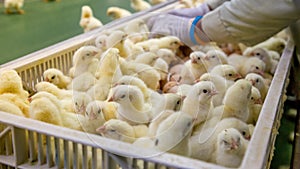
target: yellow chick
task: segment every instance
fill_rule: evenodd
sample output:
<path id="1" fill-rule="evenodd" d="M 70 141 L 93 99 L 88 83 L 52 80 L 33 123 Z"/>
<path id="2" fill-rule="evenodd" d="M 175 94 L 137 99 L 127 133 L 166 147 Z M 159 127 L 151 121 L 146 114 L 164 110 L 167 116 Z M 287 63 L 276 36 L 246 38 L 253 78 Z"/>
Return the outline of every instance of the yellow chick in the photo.
<path id="1" fill-rule="evenodd" d="M 147 2 L 143 0 L 130 0 L 130 4 L 131 8 L 135 10 L 136 11 L 141 11 L 146 10 L 152 7 L 151 6 L 148 2 Z"/>
<path id="2" fill-rule="evenodd" d="M 246 122 L 249 124 L 251 124 L 255 125 L 258 119 L 262 106 L 262 100 L 260 92 L 256 87 L 252 86 L 251 95 L 250 101 L 248 105 L 249 109 L 249 114 L 248 118 Z"/>
<path id="3" fill-rule="evenodd" d="M 106 14 L 109 18 L 110 17 L 115 20 L 116 19 L 125 18 L 123 17 L 131 16 L 132 14 L 131 12 L 126 9 L 125 9 L 118 7 L 112 6 L 108 8 L 107 9 Z"/>
<path id="4" fill-rule="evenodd" d="M 118 103 L 117 116 L 118 119 L 123 120 L 133 125 L 140 124 L 147 124 L 151 119 L 152 114 L 150 109 L 144 105 L 144 99 L 143 95 L 141 91 L 138 87 L 130 85 L 120 85 L 113 88 L 112 89 L 112 93 L 108 101 L 113 101 Z"/>
<path id="5" fill-rule="evenodd" d="M 14 9 L 18 12 L 16 13 L 23 14 L 24 14 L 24 10 L 22 10 L 22 8 L 24 4 L 24 0 L 4 0 L 4 4 L 5 12 L 6 14 L 10 14 L 14 12 L 10 10 L 13 9 Z"/>
<path id="6" fill-rule="evenodd" d="M 25 117 L 25 116 L 20 108 L 14 104 L 8 101 L 4 100 L 1 100 L 0 98 L 0 111 L 6 112 L 12 114 L 20 116 Z"/>
<path id="7" fill-rule="evenodd" d="M 84 32 L 87 32 L 100 27 L 103 26 L 103 23 L 98 19 L 93 16 L 93 12 L 91 8 L 89 6 L 85 5 L 83 7 L 82 5 L 81 12 L 81 18 L 79 24 L 84 30 Z"/>
<path id="8" fill-rule="evenodd" d="M 187 84 L 194 84 L 195 80 L 197 79 L 203 74 L 207 72 L 207 70 L 203 63 L 201 58 L 203 58 L 206 56 L 205 53 L 204 53 L 200 51 L 193 51 L 189 56 L 190 58 L 191 59 L 185 62 L 180 74 L 181 78 L 180 83 Z"/>
<path id="9" fill-rule="evenodd" d="M 108 36 L 108 37 L 106 41 L 106 45 L 107 49 L 111 48 L 115 48 L 119 49 L 119 55 L 125 58 L 126 58 L 127 54 L 127 50 L 125 40 L 128 35 L 124 31 L 120 30 L 113 30 Z"/>
<path id="10" fill-rule="evenodd" d="M 223 105 L 219 106 L 214 109 L 214 114 L 223 118 L 234 117 L 240 119 L 245 122 L 248 118 L 249 114 L 249 110 L 248 106 L 250 99 L 252 86 L 250 82 L 244 79 L 239 79 L 241 80 L 236 81 L 233 85 L 228 88 L 224 97 L 223 101 Z"/>
<path id="11" fill-rule="evenodd" d="M 19 95 L 22 99 L 27 99 L 29 95 L 29 93 L 23 89 L 22 80 L 21 78 L 15 70 L 5 70 L 1 72 L 0 73 L 0 94 L 6 93 L 10 93 Z"/>
<path id="12" fill-rule="evenodd" d="M 193 132 L 193 134 L 190 139 L 191 151 L 192 149 L 191 157 L 194 158 L 205 161 L 214 161 L 212 154 L 215 152 L 215 145 L 217 141 L 217 137 L 220 132 L 226 129 L 230 128 L 234 128 L 238 130 L 244 138 L 249 140 L 251 135 L 250 132 L 248 125 L 244 122 L 236 118 L 225 118 L 220 121 L 209 124 L 210 122 L 208 121 L 203 128 L 200 129 Z"/>
<path id="13" fill-rule="evenodd" d="M 218 65 L 213 68 L 210 73 L 213 74 L 214 74 L 224 77 L 226 80 L 226 85 L 229 87 L 237 80 L 241 78 L 242 78 L 242 77 L 232 65 L 225 64 L 223 65 Z"/>
<path id="14" fill-rule="evenodd" d="M 260 91 L 261 97 L 263 101 L 264 101 L 268 92 L 269 88 L 269 87 L 265 82 L 264 78 L 260 75 L 255 73 L 251 73 L 249 74 L 244 78 L 247 80 L 255 87 Z"/>
<path id="15" fill-rule="evenodd" d="M 201 58 L 203 63 L 205 67 L 208 72 L 212 70 L 216 65 L 224 64 L 228 64 L 227 58 L 228 56 L 222 51 L 220 50 L 212 49 L 206 52 L 206 56 Z"/>
<path id="16" fill-rule="evenodd" d="M 256 45 L 255 46 L 255 47 L 259 47 L 266 48 L 266 49 L 278 52 L 280 54 L 282 53 L 287 43 L 284 39 L 277 37 L 272 37 L 268 39 L 267 40 L 260 43 Z"/>
<path id="17" fill-rule="evenodd" d="M 73 78 L 85 72 L 89 72 L 93 74 L 94 74 L 98 66 L 98 64 L 99 60 L 95 57 L 100 54 L 101 50 L 94 46 L 89 45 L 87 46 L 83 46 L 76 50 L 73 56 L 73 67 L 70 69 L 69 74 L 71 78 Z"/>
<path id="18" fill-rule="evenodd" d="M 175 36 L 163 36 L 165 37 L 157 38 L 153 38 L 140 42 L 136 43 L 136 45 L 141 47 L 146 51 L 150 51 L 155 48 L 157 49 L 164 48 L 170 49 L 175 52 L 179 47 L 183 45 L 179 38 Z"/>
<path id="19" fill-rule="evenodd" d="M 147 135 L 148 129 L 146 125 L 142 125 L 132 126 L 126 122 L 121 120 L 116 119 L 112 119 L 104 123 L 104 125 L 103 125 L 97 129 L 97 132 L 101 134 L 104 137 L 110 138 L 115 140 L 119 140 L 124 142 L 133 143 L 136 139 Z"/>
<path id="20" fill-rule="evenodd" d="M 22 112 L 25 117 L 29 117 L 29 101 L 27 99 L 23 99 L 18 96 L 19 95 L 9 93 L 5 93 L 0 95 L 0 100 L 7 101 L 17 106 Z"/>
<path id="21" fill-rule="evenodd" d="M 143 41 L 148 39 L 148 36 L 149 30 L 144 20 L 140 19 L 135 19 L 131 21 L 123 28 L 125 33 L 127 34 L 129 39 L 135 44 L 135 43 Z"/>
<path id="22" fill-rule="evenodd" d="M 217 92 L 215 86 L 212 82 L 208 81 L 203 81 L 196 83 L 189 92 L 185 99 L 184 99 L 181 111 L 186 113 L 195 118 L 195 123 L 194 125 L 196 126 L 203 122 L 207 119 L 209 114 L 213 109 L 212 100 L 212 96 L 217 94 Z"/>
<path id="23" fill-rule="evenodd" d="M 69 77 L 64 75 L 60 70 L 54 68 L 50 68 L 45 71 L 44 70 L 43 77 L 46 82 L 49 82 L 54 84 L 58 87 L 62 89 L 67 89 L 68 86 L 71 82 L 73 80 Z"/>
<path id="24" fill-rule="evenodd" d="M 156 135 L 157 129 L 162 122 L 168 117 L 172 114 L 176 112 L 172 110 L 166 110 L 162 112 L 157 116 L 153 119 L 152 120 L 149 125 L 149 129 L 148 134 L 149 137 L 154 137 Z"/>
<path id="25" fill-rule="evenodd" d="M 221 132 L 218 136 L 216 144 L 216 149 L 215 160 L 216 164 L 221 165 L 227 167 L 235 168 L 239 167 L 243 159 L 246 150 L 248 146 L 248 141 L 244 139 L 240 133 L 235 129 L 233 128 L 229 128 L 231 129 L 226 129 Z"/>
<path id="26" fill-rule="evenodd" d="M 60 89 L 55 85 L 51 83 L 47 82 L 40 82 L 35 85 L 35 88 L 38 93 L 39 92 L 44 91 L 50 93 L 54 95 L 59 99 L 61 100 L 64 99 L 71 99 L 73 95 L 72 96 L 72 91 L 70 90 Z"/>
<path id="27" fill-rule="evenodd" d="M 45 97 L 38 98 L 34 99 L 34 95 L 33 98 L 30 104 L 29 113 L 30 111 L 30 118 L 48 123 L 61 126 L 65 126 L 64 125 L 61 115 L 61 111 L 60 110 L 49 98 Z"/>
<path id="28" fill-rule="evenodd" d="M 136 76 L 142 80 L 143 80 L 147 87 L 153 90 L 154 90 L 158 89 L 160 85 L 159 83 L 160 79 L 160 75 L 158 71 L 154 68 L 148 65 L 125 60 L 120 58 L 120 67 L 123 75 L 129 75 Z"/>
<path id="29" fill-rule="evenodd" d="M 157 130 L 154 143 L 155 143 L 155 148 L 156 148 L 161 151 L 173 153 L 180 155 L 189 156 L 191 152 L 189 144 L 189 139 L 191 135 L 192 130 L 194 123 L 194 119 L 188 114 L 180 111 L 175 113 L 174 113 L 167 117 L 159 126 Z"/>

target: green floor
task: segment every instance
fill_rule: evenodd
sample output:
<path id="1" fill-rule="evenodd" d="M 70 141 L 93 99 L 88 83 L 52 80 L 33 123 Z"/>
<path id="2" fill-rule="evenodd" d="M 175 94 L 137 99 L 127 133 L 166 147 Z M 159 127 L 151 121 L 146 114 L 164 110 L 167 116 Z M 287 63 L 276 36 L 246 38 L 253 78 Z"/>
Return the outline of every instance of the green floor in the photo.
<path id="1" fill-rule="evenodd" d="M 128 9 L 133 12 L 129 5 L 129 0 L 62 0 L 59 2 L 51 2 L 47 3 L 42 0 L 25 0 L 24 9 L 26 14 L 22 15 L 8 15 L 4 14 L 4 9 L 2 1 L 0 0 L 0 65 L 2 64 L 51 45 L 82 33 L 82 29 L 79 25 L 81 10 L 81 5 L 88 5 L 92 7 L 95 16 L 105 24 L 113 20 L 106 16 L 106 9 L 110 6 L 116 6 Z M 293 120 L 287 118 L 283 116 L 282 122 L 277 139 L 276 144 L 275 156 L 273 158 L 271 168 L 275 169 L 282 165 L 289 165 L 292 151 L 292 146 L 288 141 L 288 135 L 294 128 Z"/>
<path id="2" fill-rule="evenodd" d="M 129 4 L 129 0 L 60 0 L 60 2 L 49 2 L 47 3 L 42 0 L 25 0 L 24 6 L 25 14 L 21 15 L 16 14 L 12 15 L 8 15 L 4 14 L 4 7 L 2 2 L 0 5 L 0 63 L 1 64 L 14 59 L 20 57 L 61 41 L 82 33 L 82 29 L 79 25 L 79 22 L 81 14 L 81 6 L 85 5 L 89 5 L 93 10 L 95 17 L 101 20 L 104 24 L 110 22 L 112 19 L 106 16 L 106 9 L 110 6 L 116 6 L 129 9 L 133 12 L 130 8 Z"/>

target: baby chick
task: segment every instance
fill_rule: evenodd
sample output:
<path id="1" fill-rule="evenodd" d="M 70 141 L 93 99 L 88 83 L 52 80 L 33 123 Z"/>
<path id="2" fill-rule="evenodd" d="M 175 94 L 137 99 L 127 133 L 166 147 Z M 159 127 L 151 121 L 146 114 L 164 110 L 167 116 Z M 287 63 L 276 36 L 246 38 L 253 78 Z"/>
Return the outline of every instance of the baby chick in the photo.
<path id="1" fill-rule="evenodd" d="M 161 77 L 160 76 L 159 72 L 152 67 L 148 65 L 125 60 L 120 58 L 120 67 L 123 75 L 129 75 L 136 76 L 142 80 L 144 81 L 148 88 L 154 90 L 158 89 L 160 84 L 159 83 Z"/>
<path id="2" fill-rule="evenodd" d="M 117 111 L 117 118 L 121 120 L 123 120 L 133 125 L 140 124 L 145 124 L 149 122 L 150 121 L 151 113 L 149 109 L 145 111 L 143 95 L 141 91 L 138 87 L 130 85 L 120 85 L 113 88 L 112 89 L 112 93 L 108 101 L 113 101 L 119 103 Z"/>
<path id="3" fill-rule="evenodd" d="M 168 152 L 186 156 L 189 156 L 190 154 L 189 140 L 192 130 L 194 122 L 193 117 L 188 114 L 180 111 L 175 113 L 174 113 L 167 117 L 166 119 L 162 121 L 157 130 L 155 138 L 155 148 L 156 148 L 161 151 L 166 151 Z"/>
<path id="4" fill-rule="evenodd" d="M 149 30 L 144 20 L 140 19 L 135 19 L 131 21 L 123 28 L 124 30 L 124 32 L 128 34 L 128 38 L 134 43 L 140 42 L 145 40 L 149 38 L 148 37 Z"/>
<path id="5" fill-rule="evenodd" d="M 223 65 L 218 65 L 213 68 L 210 73 L 213 74 L 214 74 L 224 77 L 226 80 L 226 84 L 228 87 L 232 85 L 235 81 L 241 78 L 242 78 L 242 77 L 232 65 L 225 64 Z"/>
<path id="6" fill-rule="evenodd" d="M 215 86 L 212 82 L 208 81 L 202 81 L 193 85 L 192 89 L 190 91 L 184 100 L 183 103 L 181 111 L 186 113 L 195 118 L 195 126 L 198 125 L 206 120 L 209 113 L 212 111 L 213 107 L 212 102 L 211 100 L 213 95 L 217 94 L 217 92 Z"/>
<path id="7" fill-rule="evenodd" d="M 154 5 L 165 2 L 167 0 L 149 0 L 149 3 L 153 5 Z"/>
<path id="8" fill-rule="evenodd" d="M 206 56 L 202 58 L 202 61 L 208 72 L 212 70 L 216 65 L 225 64 L 227 64 L 228 63 L 227 58 L 228 57 L 223 51 L 214 49 L 212 49 L 207 52 L 206 51 Z"/>
<path id="9" fill-rule="evenodd" d="M 217 91 L 218 91 L 218 94 L 213 96 L 213 99 L 212 97 L 214 107 L 221 105 L 225 94 L 227 90 L 228 86 L 228 85 L 225 78 L 219 75 L 210 73 L 205 73 L 196 81 L 209 81 L 213 82 L 215 86 Z"/>
<path id="10" fill-rule="evenodd" d="M 278 52 L 280 54 L 282 53 L 287 43 L 284 39 L 277 37 L 272 37 L 268 39 L 267 40 L 260 43 L 256 45 L 255 46 L 255 47 L 259 47 L 266 48 L 266 49 Z"/>
<path id="11" fill-rule="evenodd" d="M 12 103 L 8 101 L 4 100 L 0 100 L 0 111 L 6 112 L 12 114 L 20 116 L 25 117 L 24 113 L 22 111 L 19 107 Z"/>
<path id="12" fill-rule="evenodd" d="M 132 126 L 126 122 L 118 119 L 112 119 L 110 120 L 105 122 L 103 125 L 98 128 L 97 127 L 97 132 L 103 136 L 104 137 L 110 138 L 115 140 L 119 140 L 124 142 L 133 143 L 136 139 L 147 135 L 148 129 L 146 125 L 142 125 Z"/>
<path id="13" fill-rule="evenodd" d="M 7 93 L 17 94 L 17 95 L 23 99 L 27 99 L 29 95 L 29 93 L 25 90 L 23 89 L 22 80 L 21 78 L 15 70 L 5 70 L 1 72 L 0 73 L 0 94 Z"/>
<path id="14" fill-rule="evenodd" d="M 11 103 L 17 106 L 22 112 L 22 113 L 25 117 L 29 117 L 29 101 L 27 99 L 23 99 L 21 98 L 16 94 L 9 93 L 5 93 L 0 95 L 0 100 L 6 101 Z M 18 111 L 17 109 L 16 111 Z M 18 112 L 17 114 L 19 114 Z"/>
<path id="15" fill-rule="evenodd" d="M 115 20 L 116 19 L 118 19 L 126 17 L 131 15 L 133 14 L 129 11 L 125 9 L 118 7 L 112 6 L 108 8 L 107 7 L 106 15 L 110 17 Z"/>
<path id="16" fill-rule="evenodd" d="M 269 87 L 270 86 L 266 85 L 264 78 L 260 75 L 253 73 L 248 74 L 245 78 L 247 80 L 255 87 L 260 91 L 261 97 L 263 101 L 265 100 Z"/>
<path id="17" fill-rule="evenodd" d="M 249 114 L 248 118 L 246 122 L 249 124 L 251 124 L 255 125 L 258 119 L 262 106 L 262 100 L 260 92 L 256 87 L 252 86 L 251 95 L 250 101 L 248 105 L 249 109 Z"/>
<path id="18" fill-rule="evenodd" d="M 232 128 L 228 129 L 226 129 L 221 132 L 218 136 L 216 146 L 216 156 L 215 160 L 217 164 L 227 167 L 235 168 L 239 167 L 241 163 L 246 150 L 248 145 L 248 141 L 244 139 L 241 135 L 236 129 Z"/>
<path id="19" fill-rule="evenodd" d="M 203 63 L 201 58 L 203 58 L 206 56 L 205 53 L 198 51 L 194 51 L 196 52 L 192 52 L 189 56 L 190 58 L 191 59 L 185 62 L 180 74 L 181 78 L 180 83 L 187 84 L 193 84 L 196 79 L 197 79 L 203 74 L 207 72 L 207 70 Z"/>
<path id="20" fill-rule="evenodd" d="M 152 7 L 151 6 L 148 2 L 147 2 L 143 0 L 130 0 L 130 4 L 131 8 L 135 10 L 136 11 L 141 11 L 146 10 Z"/>
<path id="21" fill-rule="evenodd" d="M 72 78 L 77 76 L 85 72 L 89 72 L 93 74 L 94 74 L 97 68 L 99 60 L 95 57 L 100 53 L 100 51 L 97 47 L 89 45 L 90 46 L 83 46 L 81 47 L 77 50 L 76 51 L 73 56 L 73 66 L 70 70 L 70 73 L 69 73 Z"/>
<path id="22" fill-rule="evenodd" d="M 236 81 L 233 85 L 228 88 L 223 100 L 223 105 L 219 106 L 214 109 L 214 114 L 219 116 L 219 115 L 223 118 L 231 117 L 235 117 L 245 122 L 247 119 L 249 115 L 249 111 L 248 106 L 250 99 L 252 86 L 250 82 L 244 79 L 239 79 L 241 80 Z"/>
<path id="23" fill-rule="evenodd" d="M 44 91 L 50 93 L 54 95 L 59 99 L 61 100 L 66 99 L 71 99 L 73 95 L 72 96 L 72 91 L 70 90 L 60 89 L 55 85 L 51 83 L 47 82 L 40 82 L 35 85 L 35 88 L 38 93 L 39 92 Z"/>
<path id="24" fill-rule="evenodd" d="M 45 71 L 44 70 L 43 77 L 46 82 L 49 82 L 54 84 L 58 87 L 62 89 L 67 89 L 68 86 L 71 82 L 73 80 L 69 77 L 64 75 L 60 70 L 54 68 L 50 68 Z"/>
<path id="25" fill-rule="evenodd" d="M 250 139 L 251 134 L 248 125 L 244 122 L 236 118 L 226 118 L 216 122 L 211 123 L 210 121 L 207 121 L 205 125 L 200 129 L 194 131 L 192 136 L 190 139 L 191 151 L 192 149 L 191 157 L 194 158 L 201 160 L 208 161 L 214 161 L 212 154 L 215 152 L 215 145 L 217 141 L 217 137 L 220 132 L 226 129 L 230 128 L 234 128 L 238 130 L 245 139 Z"/>
<path id="26" fill-rule="evenodd" d="M 178 37 L 174 36 L 163 36 L 165 37 L 157 38 L 153 38 L 140 42 L 136 43 L 136 45 L 141 47 L 146 51 L 151 51 L 151 49 L 155 49 L 166 48 L 170 49 L 175 52 L 181 45 L 182 47 L 182 43 Z"/>
<path id="27" fill-rule="evenodd" d="M 11 10 L 11 9 L 15 9 L 19 14 L 24 14 L 24 10 L 22 10 L 22 8 L 24 4 L 24 0 L 4 0 L 4 4 L 5 12 L 6 14 L 10 14 L 14 12 L 12 11 Z"/>
<path id="28" fill-rule="evenodd" d="M 103 26 L 103 23 L 98 19 L 93 16 L 93 12 L 92 10 L 89 6 L 85 5 L 83 7 L 82 5 L 81 12 L 81 17 L 79 25 L 84 29 L 84 32 L 87 32 L 100 27 Z"/>

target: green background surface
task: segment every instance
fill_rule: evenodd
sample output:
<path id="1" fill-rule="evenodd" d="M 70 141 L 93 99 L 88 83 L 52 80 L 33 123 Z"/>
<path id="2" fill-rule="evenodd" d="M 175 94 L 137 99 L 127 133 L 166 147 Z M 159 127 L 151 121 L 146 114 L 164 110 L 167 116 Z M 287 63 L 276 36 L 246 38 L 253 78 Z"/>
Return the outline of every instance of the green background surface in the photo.
<path id="1" fill-rule="evenodd" d="M 106 16 L 106 9 L 111 6 L 116 6 L 128 9 L 132 12 L 134 12 L 129 5 L 130 0 L 62 0 L 59 2 L 45 2 L 42 0 L 26 0 L 23 8 L 25 11 L 25 15 L 12 14 L 14 15 L 8 15 L 4 14 L 3 1 L 0 0 L 0 65 L 38 50 L 83 33 L 83 31 L 79 24 L 81 12 L 81 7 L 84 5 L 89 5 L 92 9 L 95 17 L 101 20 L 105 24 L 113 20 Z M 288 135 L 294 128 L 294 121 L 288 118 L 284 115 L 281 121 L 281 125 L 276 143 L 275 155 L 272 161 L 271 168 L 275 169 L 282 165 L 286 165 L 289 166 L 292 150 L 292 146 L 288 141 Z"/>

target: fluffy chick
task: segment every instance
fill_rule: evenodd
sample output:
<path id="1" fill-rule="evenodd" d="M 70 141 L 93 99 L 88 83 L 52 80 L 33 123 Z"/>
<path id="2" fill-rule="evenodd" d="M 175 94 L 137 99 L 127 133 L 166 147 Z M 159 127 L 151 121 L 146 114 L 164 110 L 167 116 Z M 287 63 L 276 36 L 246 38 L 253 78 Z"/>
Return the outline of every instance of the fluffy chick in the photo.
<path id="1" fill-rule="evenodd" d="M 215 151 L 215 145 L 217 141 L 217 137 L 220 132 L 226 129 L 230 128 L 234 128 L 238 130 L 245 139 L 250 139 L 251 134 L 248 125 L 244 122 L 236 118 L 225 118 L 220 121 L 211 123 L 209 120 L 206 125 L 202 128 L 196 131 L 194 131 L 192 136 L 190 139 L 191 151 L 192 149 L 191 157 L 194 158 L 201 160 L 208 161 L 214 161 L 213 156 L 211 156 Z"/>
<path id="2" fill-rule="evenodd" d="M 72 97 L 72 91 L 63 89 L 60 89 L 55 85 L 51 83 L 47 82 L 39 82 L 41 83 L 37 83 L 35 86 L 36 91 L 39 92 L 44 91 L 50 93 L 54 95 L 59 99 L 61 100 L 64 99 L 71 99 Z"/>
<path id="3" fill-rule="evenodd" d="M 202 61 L 208 72 L 212 70 L 216 65 L 225 64 L 227 64 L 228 63 L 227 58 L 228 57 L 223 51 L 214 49 L 212 49 L 206 52 L 206 56 L 201 59 L 203 59 Z"/>
<path id="4" fill-rule="evenodd" d="M 206 56 L 205 53 L 204 53 L 200 51 L 194 51 L 189 55 L 190 59 L 184 63 L 184 67 L 181 69 L 181 73 L 180 74 L 181 78 L 180 83 L 187 84 L 193 84 L 195 81 L 197 79 L 203 74 L 207 72 L 207 70 L 202 61 L 202 57 L 203 58 Z"/>
<path id="5" fill-rule="evenodd" d="M 110 138 L 112 139 L 119 140 L 124 142 L 133 143 L 136 139 L 147 135 L 148 129 L 146 125 L 142 125 L 132 126 L 126 122 L 121 120 L 115 119 L 111 119 L 103 124 L 101 127 L 97 128 L 97 132 L 101 134 L 104 137 Z"/>
<path id="6" fill-rule="evenodd" d="M 14 12 L 10 10 L 14 9 L 18 12 L 16 13 L 23 14 L 24 14 L 24 10 L 22 10 L 22 8 L 24 4 L 24 0 L 4 0 L 4 4 L 5 12 L 6 14 L 10 14 Z"/>
<path id="7" fill-rule="evenodd" d="M 249 115 L 249 111 L 248 106 L 250 99 L 252 86 L 250 82 L 244 79 L 240 79 L 231 86 L 228 88 L 223 100 L 223 105 L 219 106 L 214 109 L 214 114 L 223 118 L 231 117 L 235 117 L 242 120 L 242 121 L 246 121 Z"/>
<path id="8" fill-rule="evenodd" d="M 244 78 L 247 80 L 255 87 L 260 91 L 261 97 L 263 101 L 265 100 L 269 87 L 270 86 L 266 85 L 264 78 L 260 75 L 255 73 L 251 73 L 249 74 Z"/>
<path id="9" fill-rule="evenodd" d="M 248 118 L 246 122 L 249 124 L 251 124 L 255 125 L 258 119 L 262 106 L 262 100 L 260 92 L 256 87 L 252 86 L 250 101 L 248 105 L 249 110 L 249 114 Z"/>
<path id="10" fill-rule="evenodd" d="M 69 77 L 63 74 L 62 71 L 59 70 L 54 68 L 51 68 L 47 69 L 47 70 L 43 72 L 43 77 L 46 82 L 49 82 L 54 84 L 58 87 L 62 89 L 67 89 L 68 85 L 71 83 L 72 79 Z"/>
<path id="11" fill-rule="evenodd" d="M 141 91 L 138 87 L 130 85 L 120 85 L 113 88 L 112 87 L 112 92 L 111 97 L 107 100 L 109 101 L 113 101 L 119 103 L 117 111 L 117 118 L 121 120 L 123 120 L 133 125 L 140 124 L 145 124 L 149 122 L 150 120 L 151 114 L 150 110 L 145 110 L 144 103 L 143 95 Z"/>
<path id="12" fill-rule="evenodd" d="M 73 67 L 71 68 L 69 73 L 72 78 L 77 76 L 85 72 L 89 72 L 93 74 L 94 74 L 97 68 L 99 60 L 95 57 L 100 53 L 100 51 L 97 47 L 89 45 L 87 46 L 83 46 L 76 50 L 73 56 Z"/>
<path id="13" fill-rule="evenodd" d="M 23 99 L 18 96 L 17 94 L 5 93 L 0 95 L 0 100 L 7 101 L 17 106 L 22 112 L 25 117 L 29 117 L 29 101 L 27 99 Z"/>
<path id="14" fill-rule="evenodd" d="M 211 100 L 213 95 L 217 94 L 217 92 L 215 86 L 212 82 L 208 81 L 202 81 L 193 85 L 192 89 L 190 91 L 185 99 L 184 99 L 181 111 L 186 113 L 195 118 L 195 126 L 198 125 L 203 122 L 207 119 L 208 115 L 212 110 L 213 109 L 212 100 Z"/>
<path id="15" fill-rule="evenodd" d="M 218 65 L 213 68 L 210 73 L 213 74 L 221 76 L 225 78 L 226 80 L 226 84 L 228 87 L 232 85 L 235 81 L 241 78 L 242 78 L 242 77 L 232 65 L 225 64 L 223 65 Z"/>
<path id="16" fill-rule="evenodd" d="M 135 10 L 136 11 L 141 11 L 146 10 L 152 7 L 151 6 L 148 2 L 147 2 L 143 0 L 130 0 L 130 4 L 131 8 Z"/>
<path id="17" fill-rule="evenodd" d="M 115 20 L 116 19 L 118 19 L 126 17 L 131 15 L 133 14 L 129 11 L 125 9 L 118 7 L 112 6 L 108 8 L 107 7 L 106 15 L 110 17 Z"/>
<path id="18" fill-rule="evenodd" d="M 267 40 L 260 43 L 256 45 L 255 46 L 255 47 L 259 47 L 266 48 L 266 49 L 278 52 L 280 54 L 282 53 L 287 43 L 284 39 L 277 37 L 272 37 L 268 39 Z"/>
<path id="19" fill-rule="evenodd" d="M 79 24 L 84 30 L 84 32 L 87 32 L 100 27 L 103 26 L 103 23 L 98 19 L 93 16 L 93 12 L 91 8 L 89 6 L 85 5 L 83 7 L 82 5 L 81 12 L 81 18 Z"/>
<path id="20" fill-rule="evenodd" d="M 25 116 L 20 108 L 16 105 L 8 101 L 4 100 L 0 100 L 0 111 L 6 112 L 12 114 L 20 116 L 25 117 Z"/>
<path id="21" fill-rule="evenodd" d="M 217 91 L 218 91 L 218 94 L 213 96 L 213 103 L 214 107 L 221 105 L 225 94 L 227 90 L 228 86 L 228 85 L 225 78 L 219 75 L 210 73 L 205 73 L 197 80 L 200 81 L 209 81 L 213 82 L 215 86 Z"/>
<path id="22" fill-rule="evenodd" d="M 263 75 L 264 75 L 265 68 L 265 64 L 263 61 L 256 57 L 248 57 L 236 54 L 233 54 L 229 56 L 228 61 L 229 64 L 235 67 L 238 72 L 244 77 L 249 73 L 257 73 Z"/>
<path id="23" fill-rule="evenodd" d="M 21 78 L 15 70 L 3 70 L 5 71 L 0 72 L 0 94 L 6 93 L 10 93 L 19 95 L 22 99 L 27 99 L 29 95 L 29 93 L 25 90 L 23 89 L 22 80 Z"/>
<path id="24" fill-rule="evenodd" d="M 167 48 L 173 50 L 171 51 L 176 51 L 181 45 L 182 47 L 182 43 L 178 37 L 174 36 L 163 36 L 165 37 L 158 38 L 154 38 L 150 39 L 140 42 L 136 43 L 136 45 L 141 47 L 146 51 L 151 51 L 152 48 L 160 49 L 161 48 Z"/>
<path id="25" fill-rule="evenodd" d="M 248 141 L 244 139 L 240 133 L 235 129 L 233 128 L 229 128 L 231 129 L 226 129 L 221 132 L 218 136 L 216 146 L 216 156 L 215 160 L 217 164 L 227 167 L 230 167 L 235 168 L 239 167 L 241 163 L 246 150 L 248 145 Z"/>
<path id="26" fill-rule="evenodd" d="M 166 151 L 168 152 L 186 156 L 189 156 L 190 154 L 189 140 L 192 130 L 194 122 L 194 119 L 190 115 L 180 111 L 175 113 L 174 113 L 167 117 L 159 126 L 156 133 L 155 140 L 155 148 L 156 148 L 161 151 Z"/>
<path id="27" fill-rule="evenodd" d="M 158 89 L 160 85 L 159 83 L 160 79 L 160 75 L 158 71 L 154 68 L 150 66 L 145 64 L 127 61 L 123 59 L 120 59 L 120 67 L 123 75 L 129 75 L 136 76 L 139 78 L 144 81 L 148 88 L 154 90 Z"/>
<path id="28" fill-rule="evenodd" d="M 124 27 L 124 32 L 128 34 L 128 38 L 134 43 L 140 42 L 148 39 L 148 36 L 149 30 L 144 20 L 140 19 L 135 19 L 131 21 Z"/>

